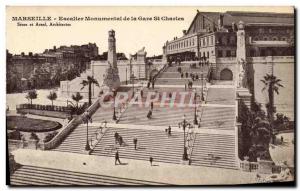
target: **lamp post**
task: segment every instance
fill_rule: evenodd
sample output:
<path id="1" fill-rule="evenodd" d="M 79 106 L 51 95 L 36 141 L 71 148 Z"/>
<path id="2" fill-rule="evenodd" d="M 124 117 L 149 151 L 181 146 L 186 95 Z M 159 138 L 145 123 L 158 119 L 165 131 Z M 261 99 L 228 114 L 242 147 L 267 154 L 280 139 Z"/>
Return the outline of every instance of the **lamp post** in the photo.
<path id="1" fill-rule="evenodd" d="M 195 104 L 194 111 L 194 124 L 197 125 L 198 124 L 196 111 L 197 107 L 196 102 L 197 92 L 195 87 L 194 90 L 194 95 L 195 93 L 194 98 L 194 106 Z"/>
<path id="2" fill-rule="evenodd" d="M 133 73 L 131 75 L 132 85 L 133 91 L 132 98 L 133 98 L 135 93 L 134 90 L 134 81 L 135 77 Z"/>
<path id="3" fill-rule="evenodd" d="M 189 160 L 188 157 L 186 145 L 186 140 L 185 131 L 187 127 L 190 128 L 191 126 L 191 124 L 190 123 L 186 121 L 185 115 L 184 114 L 183 121 L 178 124 L 180 129 L 182 126 L 184 133 L 184 147 L 183 158 L 182 158 L 184 161 Z"/>
<path id="4" fill-rule="evenodd" d="M 84 114 L 84 119 L 86 122 L 87 126 L 85 127 L 87 127 L 86 134 L 86 143 L 85 150 L 88 151 L 90 150 L 90 147 L 88 139 L 88 122 L 90 117 L 88 112 L 86 111 Z"/>
<path id="5" fill-rule="evenodd" d="M 126 86 L 128 84 L 127 81 L 127 66 L 126 69 Z"/>
<path id="6" fill-rule="evenodd" d="M 112 89 L 113 93 L 114 102 L 113 105 L 114 103 L 113 109 L 114 107 L 113 114 L 113 120 L 117 120 L 115 108 L 115 104 L 116 90 L 114 89 Z"/>
<path id="7" fill-rule="evenodd" d="M 202 82 L 201 89 L 201 101 L 204 101 L 204 93 L 203 90 L 204 92 L 203 87 L 203 81 L 204 81 L 203 77 L 203 73 L 201 73 L 201 84 Z"/>

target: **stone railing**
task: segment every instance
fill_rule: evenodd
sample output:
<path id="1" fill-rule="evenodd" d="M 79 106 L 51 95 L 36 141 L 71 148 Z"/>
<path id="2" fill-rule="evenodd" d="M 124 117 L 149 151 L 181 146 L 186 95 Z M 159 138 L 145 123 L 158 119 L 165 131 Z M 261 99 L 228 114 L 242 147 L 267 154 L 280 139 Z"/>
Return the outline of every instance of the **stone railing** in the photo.
<path id="1" fill-rule="evenodd" d="M 239 166 L 241 170 L 249 172 L 256 172 L 264 174 L 274 174 L 272 173 L 278 174 L 283 170 L 287 167 L 286 166 L 276 165 L 275 165 L 273 161 L 269 161 L 261 160 L 258 159 L 258 162 L 251 162 L 247 160 L 241 161 L 240 160 Z"/>
<path id="2" fill-rule="evenodd" d="M 67 125 L 63 127 L 61 131 L 50 141 L 41 145 L 41 148 L 44 150 L 48 150 L 54 148 L 60 144 L 66 137 L 69 133 L 79 125 L 81 124 L 83 120 L 84 114 L 81 115 L 76 117 L 71 120 Z M 86 111 L 88 112 L 90 116 L 92 116 L 96 110 L 100 107 L 99 100 L 98 98 Z"/>
<path id="3" fill-rule="evenodd" d="M 265 63 L 269 62 L 278 63 L 276 62 L 281 63 L 293 63 L 295 61 L 294 56 L 267 56 L 263 57 L 247 57 L 247 62 L 255 62 L 253 63 L 260 62 Z"/>
<path id="4" fill-rule="evenodd" d="M 216 63 L 219 63 L 217 64 L 222 63 L 236 63 L 236 57 L 223 57 L 219 58 L 216 58 Z"/>

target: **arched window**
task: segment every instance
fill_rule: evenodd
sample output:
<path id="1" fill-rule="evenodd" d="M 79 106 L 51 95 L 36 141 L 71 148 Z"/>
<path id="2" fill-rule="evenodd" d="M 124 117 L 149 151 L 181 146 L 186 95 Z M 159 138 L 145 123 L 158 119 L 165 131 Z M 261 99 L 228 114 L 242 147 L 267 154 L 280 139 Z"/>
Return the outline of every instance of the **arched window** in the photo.
<path id="1" fill-rule="evenodd" d="M 278 39 L 276 36 L 272 38 L 273 41 L 277 41 Z"/>

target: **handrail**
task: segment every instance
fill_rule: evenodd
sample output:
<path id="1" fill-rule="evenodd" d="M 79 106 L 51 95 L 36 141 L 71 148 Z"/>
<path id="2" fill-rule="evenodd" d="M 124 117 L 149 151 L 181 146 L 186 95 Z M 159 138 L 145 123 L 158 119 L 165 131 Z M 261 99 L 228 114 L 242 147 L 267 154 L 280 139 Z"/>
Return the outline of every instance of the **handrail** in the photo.
<path id="1" fill-rule="evenodd" d="M 65 126 L 62 129 L 51 141 L 44 143 L 44 145 L 43 149 L 46 150 L 52 149 L 59 145 L 66 137 L 67 135 L 79 125 L 81 124 L 84 117 L 84 114 L 81 114 L 81 115 L 74 118 Z M 90 116 L 100 107 L 99 100 L 101 98 L 99 98 L 86 110 L 89 114 Z"/>

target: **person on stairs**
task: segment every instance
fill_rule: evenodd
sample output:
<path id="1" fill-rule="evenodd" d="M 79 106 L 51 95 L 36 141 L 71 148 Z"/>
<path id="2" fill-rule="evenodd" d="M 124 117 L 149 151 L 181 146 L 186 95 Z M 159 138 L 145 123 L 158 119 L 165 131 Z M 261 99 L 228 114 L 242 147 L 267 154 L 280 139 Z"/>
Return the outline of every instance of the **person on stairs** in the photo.
<path id="1" fill-rule="evenodd" d="M 138 141 L 136 137 L 133 139 L 134 147 L 134 149 L 137 150 L 137 141 Z"/>
<path id="2" fill-rule="evenodd" d="M 149 110 L 148 115 L 147 113 L 147 118 L 150 119 L 152 118 L 152 110 Z"/>
<path id="3" fill-rule="evenodd" d="M 117 165 L 117 161 L 119 164 L 122 164 L 120 160 L 118 150 L 117 151 L 115 154 L 115 165 Z"/>
<path id="4" fill-rule="evenodd" d="M 116 145 L 117 144 L 119 140 L 119 135 L 116 131 L 114 135 L 115 141 Z"/>
<path id="5" fill-rule="evenodd" d="M 149 160 L 152 167 L 153 158 L 150 156 Z"/>
<path id="6" fill-rule="evenodd" d="M 171 126 L 169 124 L 168 131 L 168 136 L 171 136 Z"/>

